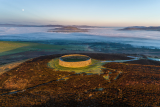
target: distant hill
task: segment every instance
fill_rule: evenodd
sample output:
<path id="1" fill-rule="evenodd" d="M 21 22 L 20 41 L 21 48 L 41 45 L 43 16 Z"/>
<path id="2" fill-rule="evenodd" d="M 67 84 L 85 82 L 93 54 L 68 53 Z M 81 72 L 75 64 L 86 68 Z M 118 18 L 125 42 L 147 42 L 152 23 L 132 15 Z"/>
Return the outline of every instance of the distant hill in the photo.
<path id="1" fill-rule="evenodd" d="M 66 27 L 57 28 L 48 30 L 48 32 L 88 32 L 88 30 L 86 29 L 81 29 L 77 27 L 69 26 L 64 26 Z"/>
<path id="2" fill-rule="evenodd" d="M 0 24 L 0 27 L 62 27 L 64 25 L 29 25 L 15 24 Z"/>
<path id="3" fill-rule="evenodd" d="M 151 26 L 150 27 L 140 26 L 135 26 L 131 27 L 128 27 L 121 29 L 118 30 L 141 30 L 154 31 L 160 31 L 160 26 L 155 27 Z"/>
<path id="4" fill-rule="evenodd" d="M 0 24 L 0 27 L 69 27 L 65 25 L 50 25 L 52 24 L 46 25 L 31 25 L 17 24 Z M 71 25 L 71 27 L 85 28 L 104 28 L 99 26 L 95 26 L 81 25 Z"/>

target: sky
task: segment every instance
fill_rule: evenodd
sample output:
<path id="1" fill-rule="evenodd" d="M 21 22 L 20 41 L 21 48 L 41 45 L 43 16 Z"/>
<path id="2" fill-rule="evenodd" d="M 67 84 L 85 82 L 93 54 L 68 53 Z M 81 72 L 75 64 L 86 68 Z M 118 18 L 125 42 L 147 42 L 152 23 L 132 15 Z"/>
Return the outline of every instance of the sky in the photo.
<path id="1" fill-rule="evenodd" d="M 0 0 L 0 24 L 26 24 L 31 25 L 29 24 L 35 25 L 50 24 L 71 25 L 83 25 L 104 26 L 160 26 L 160 0 Z"/>

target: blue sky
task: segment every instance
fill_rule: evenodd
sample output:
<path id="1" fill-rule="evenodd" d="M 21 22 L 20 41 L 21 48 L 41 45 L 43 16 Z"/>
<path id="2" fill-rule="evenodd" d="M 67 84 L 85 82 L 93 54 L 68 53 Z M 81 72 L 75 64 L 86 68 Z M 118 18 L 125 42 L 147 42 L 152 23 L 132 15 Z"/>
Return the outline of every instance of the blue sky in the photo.
<path id="1" fill-rule="evenodd" d="M 6 23 L 17 24 L 54 24 L 75 25 L 82 25 L 115 26 L 160 26 L 160 0 L 0 0 L 0 24 Z"/>

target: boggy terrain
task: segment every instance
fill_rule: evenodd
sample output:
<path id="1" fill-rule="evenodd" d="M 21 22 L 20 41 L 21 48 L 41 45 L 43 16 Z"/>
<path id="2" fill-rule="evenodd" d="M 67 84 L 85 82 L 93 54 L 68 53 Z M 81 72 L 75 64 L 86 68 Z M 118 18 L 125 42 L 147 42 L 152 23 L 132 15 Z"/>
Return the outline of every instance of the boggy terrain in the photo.
<path id="1" fill-rule="evenodd" d="M 149 64 L 154 62 L 149 60 L 141 60 L 140 63 L 142 64 L 134 64 L 140 61 L 130 61 L 130 63 L 107 63 L 102 67 L 106 68 L 101 70 L 105 73 L 101 74 L 87 75 L 86 73 L 76 74 L 74 72 L 60 71 L 56 71 L 48 67 L 48 63 L 51 59 L 56 58 L 62 56 L 62 54 L 55 54 L 57 55 L 43 56 L 32 59 L 21 64 L 17 67 L 1 75 L 0 76 L 0 105 L 5 106 L 36 106 L 34 107 L 42 106 L 51 107 L 56 106 L 54 107 L 74 106 L 72 107 L 79 106 L 124 106 L 160 106 L 160 87 L 159 89 L 160 81 L 160 67 L 158 62 L 154 61 L 155 64 L 157 63 L 157 65 L 149 65 Z M 84 53 L 92 58 L 99 60 L 126 60 L 131 59 L 124 55 L 112 54 L 88 53 Z M 16 90 L 21 90 L 16 93 L 10 93 Z M 109 74 L 109 79 L 103 78 Z M 118 77 L 116 76 L 118 72 L 121 72 Z M 149 62 L 145 65 L 146 61 Z"/>

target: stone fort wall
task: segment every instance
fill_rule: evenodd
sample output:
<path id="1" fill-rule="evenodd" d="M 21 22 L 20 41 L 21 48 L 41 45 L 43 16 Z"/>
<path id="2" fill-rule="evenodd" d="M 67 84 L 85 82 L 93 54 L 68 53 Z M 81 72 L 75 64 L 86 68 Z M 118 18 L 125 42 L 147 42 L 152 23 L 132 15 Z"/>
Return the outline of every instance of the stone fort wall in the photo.
<path id="1" fill-rule="evenodd" d="M 89 57 L 89 59 L 85 61 L 73 62 L 67 62 L 60 59 L 64 57 L 77 56 L 83 56 L 88 57 L 87 55 L 73 54 L 69 54 L 71 55 L 65 55 L 60 58 L 59 59 L 59 65 L 61 66 L 75 68 L 80 67 L 84 67 L 90 65 L 91 63 L 91 58 Z"/>

